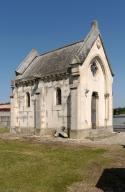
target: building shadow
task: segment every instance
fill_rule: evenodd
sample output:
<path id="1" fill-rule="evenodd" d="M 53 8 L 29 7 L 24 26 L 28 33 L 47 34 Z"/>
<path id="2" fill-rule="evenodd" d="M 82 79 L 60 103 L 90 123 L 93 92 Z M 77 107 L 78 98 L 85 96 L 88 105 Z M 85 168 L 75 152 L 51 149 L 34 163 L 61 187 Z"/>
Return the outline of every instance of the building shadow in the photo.
<path id="1" fill-rule="evenodd" d="M 125 192 L 125 168 L 111 168 L 109 169 L 104 169 L 104 170 L 96 185 L 96 187 L 104 191 L 105 192 Z"/>

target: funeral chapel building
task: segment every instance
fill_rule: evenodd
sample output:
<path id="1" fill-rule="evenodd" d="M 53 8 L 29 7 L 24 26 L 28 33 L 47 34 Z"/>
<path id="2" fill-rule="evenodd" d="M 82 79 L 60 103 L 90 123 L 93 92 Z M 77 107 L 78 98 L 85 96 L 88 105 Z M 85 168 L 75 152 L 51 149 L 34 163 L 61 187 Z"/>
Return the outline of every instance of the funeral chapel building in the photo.
<path id="1" fill-rule="evenodd" d="M 106 53 L 100 32 L 98 27 L 97 20 L 92 23 L 91 29 L 85 39 L 65 46 L 46 53 L 40 54 L 35 50 L 33 49 L 22 62 L 17 69 L 15 79 L 12 84 L 11 109 L 11 132 L 20 133 L 28 135 L 32 134 L 41 135 L 54 135 L 54 133 L 58 128 L 65 127 L 67 133 L 70 138 L 81 138 L 88 137 L 95 133 L 99 134 L 113 130 L 112 129 L 112 92 L 113 74 Z"/>

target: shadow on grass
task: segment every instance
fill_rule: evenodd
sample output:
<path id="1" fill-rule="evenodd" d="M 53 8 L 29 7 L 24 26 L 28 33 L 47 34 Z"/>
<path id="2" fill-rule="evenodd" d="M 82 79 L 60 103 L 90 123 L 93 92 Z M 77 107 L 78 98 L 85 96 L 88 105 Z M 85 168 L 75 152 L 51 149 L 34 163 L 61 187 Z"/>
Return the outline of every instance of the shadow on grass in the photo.
<path id="1" fill-rule="evenodd" d="M 104 170 L 96 185 L 96 187 L 104 191 L 105 192 L 125 192 L 125 168 L 112 168 L 110 169 L 104 169 Z"/>

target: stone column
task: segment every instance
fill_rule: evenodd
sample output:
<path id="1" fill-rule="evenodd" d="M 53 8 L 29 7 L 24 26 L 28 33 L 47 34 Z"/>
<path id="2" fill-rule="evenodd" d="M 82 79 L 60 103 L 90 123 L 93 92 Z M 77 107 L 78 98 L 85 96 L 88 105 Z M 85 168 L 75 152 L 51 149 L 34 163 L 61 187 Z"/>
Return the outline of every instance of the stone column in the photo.
<path id="1" fill-rule="evenodd" d="M 75 81 L 70 87 L 71 103 L 71 121 L 70 136 L 72 138 L 77 138 L 78 130 L 78 84 L 79 84 L 77 80 L 77 82 Z"/>
<path id="2" fill-rule="evenodd" d="M 109 119 L 109 94 L 108 93 L 104 95 L 105 97 L 105 127 L 107 127 L 107 122 Z"/>
<path id="3" fill-rule="evenodd" d="M 71 107 L 70 111 L 71 110 L 70 114 L 71 116 L 71 120 L 70 135 L 71 138 L 75 138 L 77 137 L 78 121 L 78 93 L 79 77 L 79 64 L 77 63 L 72 63 L 71 68 L 70 86 L 70 91 L 71 103 Z"/>
<path id="4" fill-rule="evenodd" d="M 77 108 L 77 87 L 71 87 L 70 91 L 71 89 L 71 130 L 76 130 L 77 128 L 77 117 L 78 113 Z"/>

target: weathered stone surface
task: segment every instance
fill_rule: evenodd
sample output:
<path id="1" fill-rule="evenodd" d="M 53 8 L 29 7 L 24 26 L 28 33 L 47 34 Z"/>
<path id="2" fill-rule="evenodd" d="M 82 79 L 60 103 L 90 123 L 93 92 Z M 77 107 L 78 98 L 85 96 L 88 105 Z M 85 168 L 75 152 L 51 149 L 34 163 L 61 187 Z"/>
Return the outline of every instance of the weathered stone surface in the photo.
<path id="1" fill-rule="evenodd" d="M 13 96 L 11 99 L 11 130 L 17 129 L 19 131 L 29 131 L 29 132 L 41 135 L 48 134 L 53 134 L 57 128 L 66 127 L 67 133 L 69 137 L 83 138 L 94 132 L 100 133 L 101 128 L 108 129 L 106 128 L 112 127 L 112 90 L 113 74 L 111 70 L 100 34 L 97 24 L 93 24 L 90 32 L 84 40 L 42 55 L 37 56 L 28 66 L 26 70 L 16 77 L 13 86 Z M 57 103 L 57 87 L 61 90 L 60 104 Z M 30 106 L 27 108 L 27 92 L 30 96 Z M 24 63 L 17 69 L 22 71 L 25 67 Z M 96 70 L 92 71 L 93 65 Z M 93 130 L 95 127 L 96 131 Z"/>

